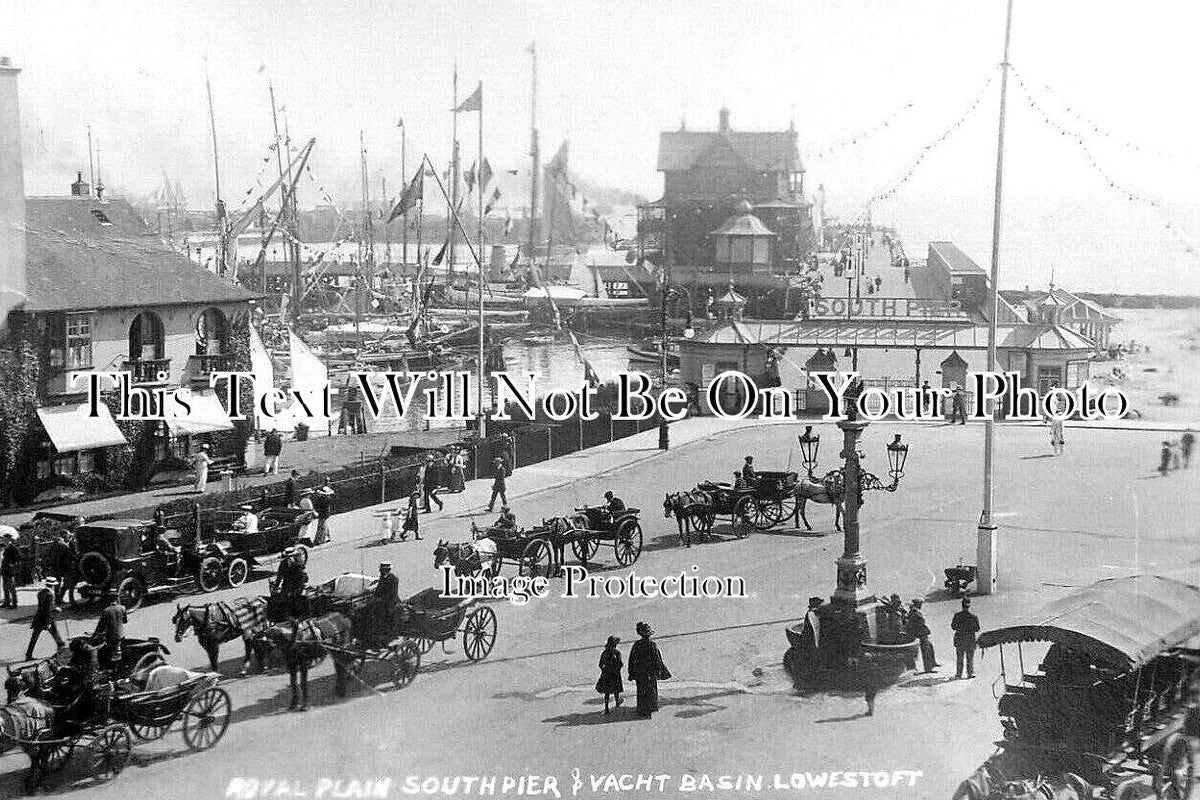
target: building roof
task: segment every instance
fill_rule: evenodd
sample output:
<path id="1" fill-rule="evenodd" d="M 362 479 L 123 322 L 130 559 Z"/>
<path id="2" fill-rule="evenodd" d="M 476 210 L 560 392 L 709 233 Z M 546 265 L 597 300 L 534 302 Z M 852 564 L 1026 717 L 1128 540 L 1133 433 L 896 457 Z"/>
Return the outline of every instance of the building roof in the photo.
<path id="1" fill-rule="evenodd" d="M 1113 324 L 1122 321 L 1119 317 L 1093 302 L 1077 296 L 1063 288 L 1051 286 L 1049 291 L 1042 292 L 1028 299 L 1024 303 L 1027 309 L 1033 310 L 1042 307 L 1057 305 L 1062 308 L 1060 319 L 1064 322 L 1102 322 Z"/>
<path id="2" fill-rule="evenodd" d="M 746 304 L 747 298 L 737 293 L 731 283 L 725 293 L 713 301 L 715 305 L 739 306 Z"/>
<path id="3" fill-rule="evenodd" d="M 747 345 L 821 347 L 915 347 L 947 349 L 987 349 L 988 327 L 984 325 L 960 326 L 937 321 L 906 320 L 890 323 L 884 320 L 819 320 L 797 321 L 744 320 L 715 328 L 690 343 L 714 345 Z M 1018 324 L 997 326 L 997 344 L 998 348 L 1091 352 L 1094 346 L 1078 334 L 1061 326 Z"/>
<path id="4" fill-rule="evenodd" d="M 763 172 L 793 172 L 804 171 L 798 153 L 796 131 L 760 132 L 726 130 L 722 131 L 702 131 L 681 130 L 662 132 L 660 138 L 657 170 L 663 172 L 684 171 L 690 169 L 702 154 L 723 140 L 745 164 L 748 170 Z"/>
<path id="5" fill-rule="evenodd" d="M 953 243 L 946 241 L 930 241 L 929 246 L 930 253 L 936 253 L 948 267 L 951 273 L 974 273 L 983 274 L 984 270 Z"/>
<path id="6" fill-rule="evenodd" d="M 248 301 L 256 295 L 210 272 L 164 245 L 127 201 L 117 199 L 102 201 L 93 196 L 36 197 L 26 198 L 27 288 L 25 310 L 35 312 Z"/>
<path id="7" fill-rule="evenodd" d="M 756 217 L 752 214 L 747 213 L 730 217 L 716 230 L 711 232 L 710 235 L 717 236 L 753 236 L 774 237 L 778 235 L 773 232 Z"/>

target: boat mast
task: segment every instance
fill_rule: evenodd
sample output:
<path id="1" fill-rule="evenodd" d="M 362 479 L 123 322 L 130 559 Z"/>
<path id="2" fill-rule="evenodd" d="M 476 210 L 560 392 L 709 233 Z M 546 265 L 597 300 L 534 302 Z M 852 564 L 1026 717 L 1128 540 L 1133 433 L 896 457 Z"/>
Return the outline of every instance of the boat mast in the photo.
<path id="1" fill-rule="evenodd" d="M 535 273 L 535 247 L 538 236 L 537 212 L 540 172 L 540 158 L 537 123 L 537 57 L 536 42 L 531 42 L 527 49 L 531 56 L 531 144 L 530 148 L 531 164 L 531 193 L 530 198 L 528 244 L 530 276 Z"/>
<path id="2" fill-rule="evenodd" d="M 206 73 L 206 86 L 212 143 L 215 183 L 215 200 L 217 235 L 217 270 L 219 275 L 224 275 L 226 271 L 227 253 L 227 244 L 225 232 L 225 209 L 221 196 L 219 160 L 214 110 L 210 79 L 206 59 L 205 63 Z"/>
<path id="3" fill-rule="evenodd" d="M 484 188 L 480 182 L 483 170 L 484 158 L 483 141 L 482 82 L 477 90 L 480 97 L 478 112 L 478 153 L 476 179 L 478 210 L 477 245 L 476 257 L 477 261 L 478 321 L 478 345 L 477 390 L 479 435 L 486 438 L 486 416 L 484 410 L 485 339 L 484 294 L 485 282 L 483 260 L 483 202 Z"/>
<path id="4" fill-rule="evenodd" d="M 407 184 L 403 183 L 408 179 L 406 163 L 406 131 L 402 117 L 399 122 L 399 126 L 401 130 L 401 167 L 402 189 L 407 189 Z M 407 215 L 403 218 L 402 239 L 402 258 L 401 262 L 403 266 L 402 273 L 407 270 L 408 258 L 408 228 Z M 419 256 L 419 245 L 418 247 L 418 258 Z"/>
<path id="5" fill-rule="evenodd" d="M 1007 5 L 1003 57 L 1001 65 L 1001 80 L 998 129 L 990 279 L 991 289 L 988 333 L 987 372 L 995 372 L 997 357 L 997 320 L 999 309 L 998 281 L 999 277 L 999 255 L 1001 223 L 1006 101 L 1013 0 L 1008 0 Z M 977 565 L 976 592 L 990 596 L 995 590 L 997 566 L 997 545 L 995 535 L 996 530 L 993 519 L 995 421 L 989 416 L 985 422 L 984 455 L 983 506 L 977 533 Z"/>
<path id="6" fill-rule="evenodd" d="M 459 174 L 459 143 L 457 136 L 458 102 L 457 85 L 457 67 L 455 63 L 453 76 L 452 105 L 453 112 L 452 133 L 453 144 L 452 149 L 450 205 L 449 212 L 447 216 L 448 232 L 447 237 L 447 286 L 452 288 L 455 269 L 455 257 L 456 219 L 458 208 Z"/>

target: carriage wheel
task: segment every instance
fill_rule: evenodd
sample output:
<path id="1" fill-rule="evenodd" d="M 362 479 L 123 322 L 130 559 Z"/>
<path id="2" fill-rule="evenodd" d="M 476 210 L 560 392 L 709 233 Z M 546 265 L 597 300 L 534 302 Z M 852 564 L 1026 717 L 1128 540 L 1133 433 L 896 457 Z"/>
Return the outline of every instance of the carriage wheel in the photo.
<path id="1" fill-rule="evenodd" d="M 116 592 L 117 596 L 127 611 L 132 611 L 140 607 L 146 596 L 146 589 L 140 579 L 134 576 L 127 576 L 119 582 Z"/>
<path id="2" fill-rule="evenodd" d="M 184 710 L 182 730 L 184 740 L 190 749 L 197 751 L 205 750 L 216 744 L 223 736 L 229 725 L 232 708 L 230 697 L 224 689 L 213 687 L 190 699 Z"/>
<path id="3" fill-rule="evenodd" d="M 1200 765 L 1200 739 L 1180 733 L 1176 733 L 1167 738 L 1163 748 L 1161 764 L 1155 775 L 1155 787 L 1156 797 L 1172 800 L 1190 800 L 1197 785 L 1197 770 Z"/>
<path id="4" fill-rule="evenodd" d="M 469 661 L 478 661 L 488 657 L 495 643 L 497 631 L 497 619 L 494 611 L 488 606 L 481 606 L 473 611 L 467 618 L 463 634 L 464 651 Z"/>
<path id="5" fill-rule="evenodd" d="M 752 498 L 752 504 L 749 509 L 751 523 L 756 530 L 768 530 L 780 519 L 781 509 L 777 508 L 776 502 L 772 500 L 765 500 Z"/>
<path id="6" fill-rule="evenodd" d="M 797 502 L 794 494 L 788 493 L 778 500 L 776 502 L 778 518 L 774 522 L 780 523 L 793 517 L 796 512 Z"/>
<path id="7" fill-rule="evenodd" d="M 37 788 L 44 776 L 60 770 L 67 764 L 74 752 L 74 743 L 57 742 L 56 743 L 38 744 L 27 746 L 26 750 L 30 758 L 30 767 L 25 778 L 26 789 L 31 792 Z"/>
<path id="8" fill-rule="evenodd" d="M 597 552 L 599 548 L 599 542 L 594 538 L 588 536 L 586 537 L 572 539 L 571 544 L 572 551 L 575 556 L 577 561 L 586 566 Z"/>
<path id="9" fill-rule="evenodd" d="M 244 584 L 249 574 L 249 566 L 245 558 L 239 557 L 234 557 L 227 565 L 225 571 L 225 583 L 230 587 L 236 588 Z"/>
<path id="10" fill-rule="evenodd" d="M 396 689 L 401 689 L 413 682 L 419 670 L 421 661 L 421 651 L 416 643 L 406 640 L 393 649 L 390 657 L 392 681 Z"/>
<path id="11" fill-rule="evenodd" d="M 224 571 L 220 559 L 214 556 L 206 556 L 198 567 L 196 579 L 199 587 L 203 592 L 212 592 L 220 587 Z"/>
<path id="12" fill-rule="evenodd" d="M 615 556 L 619 564 L 623 566 L 629 566 L 636 562 L 642 550 L 644 538 L 640 524 L 637 520 L 620 525 L 614 547 Z"/>
<path id="13" fill-rule="evenodd" d="M 756 505 L 753 498 L 749 496 L 741 497 L 736 503 L 731 516 L 734 533 L 739 538 L 746 538 L 754 527 L 753 518 L 755 513 Z"/>
<path id="14" fill-rule="evenodd" d="M 129 729 L 123 724 L 118 723 L 105 726 L 96 735 L 89 745 L 90 755 L 90 765 L 92 776 L 99 778 L 110 778 L 120 773 L 128 762 L 131 752 L 131 738 Z"/>
<path id="15" fill-rule="evenodd" d="M 131 732 L 135 738 L 141 741 L 152 741 L 160 739 L 170 730 L 170 725 L 131 724 L 129 727 Z"/>
<path id="16" fill-rule="evenodd" d="M 535 539 L 526 545 L 520 560 L 519 574 L 534 577 L 542 576 L 549 577 L 553 569 L 553 552 L 548 543 L 542 539 Z"/>

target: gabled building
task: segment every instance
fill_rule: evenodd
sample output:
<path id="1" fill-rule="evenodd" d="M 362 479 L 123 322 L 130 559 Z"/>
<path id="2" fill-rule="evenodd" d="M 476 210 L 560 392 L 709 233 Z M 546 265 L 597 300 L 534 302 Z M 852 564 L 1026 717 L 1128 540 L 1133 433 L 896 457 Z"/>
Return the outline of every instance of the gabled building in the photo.
<path id="1" fill-rule="evenodd" d="M 664 187 L 662 198 L 639 208 L 639 230 L 646 256 L 654 262 L 670 261 L 673 282 L 686 285 L 725 286 L 732 278 L 748 289 L 762 291 L 784 285 L 780 276 L 798 271 L 815 247 L 810 204 L 804 195 L 804 168 L 798 153 L 798 136 L 794 126 L 784 131 L 741 131 L 732 129 L 728 109 L 721 109 L 718 128 L 709 132 L 685 128 L 660 134 L 658 170 L 663 173 Z M 751 247 L 750 251 L 731 251 L 730 245 Z"/>

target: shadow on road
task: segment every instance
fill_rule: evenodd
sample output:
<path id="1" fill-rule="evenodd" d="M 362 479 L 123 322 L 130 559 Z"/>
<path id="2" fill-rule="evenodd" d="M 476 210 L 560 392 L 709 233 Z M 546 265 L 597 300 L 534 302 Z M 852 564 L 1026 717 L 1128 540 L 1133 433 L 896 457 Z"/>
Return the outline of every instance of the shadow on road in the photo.
<path id="1" fill-rule="evenodd" d="M 816 719 L 813 723 L 820 724 L 847 722 L 869 717 L 865 710 L 861 713 L 847 716 Z"/>

